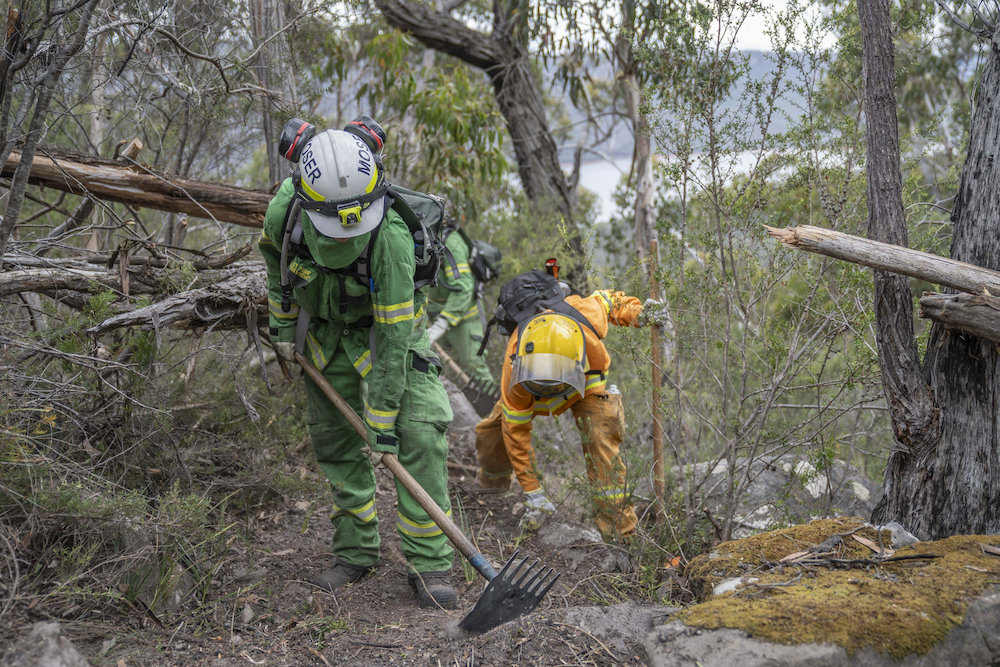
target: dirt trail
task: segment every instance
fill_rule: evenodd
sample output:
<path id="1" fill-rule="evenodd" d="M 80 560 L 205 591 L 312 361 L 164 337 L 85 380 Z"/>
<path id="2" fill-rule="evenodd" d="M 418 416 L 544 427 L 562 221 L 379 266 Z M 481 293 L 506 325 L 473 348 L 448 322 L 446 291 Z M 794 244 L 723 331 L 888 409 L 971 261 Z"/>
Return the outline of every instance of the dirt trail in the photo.
<path id="1" fill-rule="evenodd" d="M 381 524 L 383 566 L 372 576 L 333 596 L 303 582 L 303 575 L 330 567 L 332 526 L 325 517 L 330 495 L 285 500 L 258 515 L 250 540 L 234 543 L 230 556 L 214 580 L 209 603 L 199 608 L 189 601 L 173 614 L 131 613 L 117 616 L 106 607 L 78 611 L 64 618 L 38 613 L 18 617 L 2 634 L 4 642 L 27 632 L 36 620 L 60 620 L 64 633 L 94 665 L 165 666 L 204 667 L 330 665 L 349 666 L 402 665 L 645 665 L 640 643 L 654 620 L 662 622 L 667 609 L 628 601 L 639 575 L 615 571 L 615 549 L 594 541 L 594 526 L 576 521 L 575 511 L 560 511 L 539 534 L 523 535 L 518 528 L 521 493 L 481 493 L 469 477 L 450 477 L 456 520 L 463 514 L 481 550 L 499 564 L 518 548 L 562 572 L 562 578 L 534 614 L 477 637 L 457 638 L 447 629 L 473 607 L 485 582 L 465 580 L 459 555 L 452 571 L 461 606 L 454 612 L 420 609 L 408 584 L 394 524 L 395 496 L 389 474 L 382 470 L 376 502 Z M 462 459 L 470 458 L 467 447 L 455 453 Z M 602 605 L 621 604 L 609 612 Z"/>

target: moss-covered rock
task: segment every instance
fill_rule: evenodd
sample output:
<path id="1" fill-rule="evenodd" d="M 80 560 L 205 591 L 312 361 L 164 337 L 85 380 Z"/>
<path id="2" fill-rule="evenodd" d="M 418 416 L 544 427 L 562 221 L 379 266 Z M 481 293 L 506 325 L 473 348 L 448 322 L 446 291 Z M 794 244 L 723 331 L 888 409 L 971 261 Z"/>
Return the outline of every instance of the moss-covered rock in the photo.
<path id="1" fill-rule="evenodd" d="M 878 544 L 878 537 L 874 530 L 857 517 L 815 521 L 722 544 L 714 552 L 694 559 L 685 571 L 701 602 L 679 613 L 675 619 L 698 628 L 732 628 L 742 630 L 756 638 L 782 644 L 831 643 L 845 648 L 849 655 L 865 647 L 898 658 L 912 654 L 923 655 L 944 638 L 952 628 L 962 624 L 968 605 L 992 583 L 1000 583 L 1000 557 L 983 553 L 980 544 L 1000 545 L 1000 536 L 958 536 L 935 542 L 919 543 L 896 551 L 895 557 L 933 553 L 937 558 L 893 561 L 859 565 L 776 564 L 782 558 L 825 542 L 834 535 L 845 535 L 835 550 L 837 559 L 872 559 L 873 551 L 846 532 Z M 733 576 L 757 579 L 731 592 L 713 596 L 712 591 L 718 583 Z M 883 544 L 890 545 L 890 531 L 883 531 Z"/>

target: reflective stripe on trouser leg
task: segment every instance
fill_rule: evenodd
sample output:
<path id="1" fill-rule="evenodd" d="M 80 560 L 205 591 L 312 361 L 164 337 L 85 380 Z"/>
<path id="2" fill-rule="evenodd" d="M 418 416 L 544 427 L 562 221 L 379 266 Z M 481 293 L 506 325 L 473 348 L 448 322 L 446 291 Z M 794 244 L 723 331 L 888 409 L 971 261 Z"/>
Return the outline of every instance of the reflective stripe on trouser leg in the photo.
<path id="1" fill-rule="evenodd" d="M 317 459 L 333 490 L 333 505 L 331 520 L 335 528 L 332 544 L 333 552 L 344 561 L 357 566 L 367 566 L 377 562 L 379 554 L 378 520 L 374 510 L 375 480 L 374 471 L 367 457 L 361 453 L 362 440 L 350 424 L 315 384 L 306 376 L 308 423 Z M 354 409 L 360 412 L 363 403 L 360 392 L 360 380 L 343 346 L 339 345 L 324 370 L 324 376 Z"/>
<path id="2" fill-rule="evenodd" d="M 624 459 L 620 454 L 623 425 L 623 414 L 620 394 L 591 394 L 573 405 L 571 409 L 581 432 L 581 437 L 587 464 L 588 477 L 591 485 L 595 521 L 603 535 L 628 537 L 634 532 L 637 519 L 626 485 L 626 468 Z"/>
<path id="3" fill-rule="evenodd" d="M 450 402 L 433 366 L 426 372 L 415 370 L 409 362 L 406 371 L 406 389 L 401 400 L 399 413 L 396 423 L 396 431 L 399 436 L 399 460 L 439 507 L 450 514 L 451 508 L 448 492 L 447 464 L 448 444 L 445 433 L 452 418 Z M 446 536 L 435 527 L 431 519 L 398 480 L 396 484 L 398 504 L 397 526 L 401 543 L 401 550 L 411 566 L 418 572 L 449 570 L 453 563 L 453 549 Z M 407 531 L 402 530 L 401 523 L 407 524 Z"/>
<path id="4" fill-rule="evenodd" d="M 490 414 L 476 425 L 476 439 L 475 444 L 479 461 L 479 470 L 477 476 L 477 480 L 481 488 L 495 488 L 506 489 L 510 487 L 510 477 L 513 472 L 503 439 L 501 403 L 497 402 Z"/>

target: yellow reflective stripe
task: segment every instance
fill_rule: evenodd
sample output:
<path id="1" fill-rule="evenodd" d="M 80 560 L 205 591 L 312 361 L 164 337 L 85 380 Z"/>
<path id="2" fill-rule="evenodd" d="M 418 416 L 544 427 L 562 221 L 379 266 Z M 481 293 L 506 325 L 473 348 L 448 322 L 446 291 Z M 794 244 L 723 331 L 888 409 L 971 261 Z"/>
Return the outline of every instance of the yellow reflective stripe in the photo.
<path id="1" fill-rule="evenodd" d="M 366 350 L 353 364 L 356 369 L 363 378 L 371 371 L 372 365 L 370 355 L 370 350 Z"/>
<path id="2" fill-rule="evenodd" d="M 280 303 L 268 298 L 269 309 L 269 313 L 277 319 L 285 319 L 289 320 L 298 318 L 299 308 L 298 304 L 291 304 L 289 311 L 287 313 L 283 311 Z"/>
<path id="3" fill-rule="evenodd" d="M 457 268 L 459 274 L 465 273 L 469 273 L 469 267 L 468 263 L 458 263 L 455 268 Z"/>
<path id="4" fill-rule="evenodd" d="M 510 408 L 505 404 L 501 404 L 503 416 L 509 423 L 516 424 L 522 424 L 530 422 L 534 413 L 534 409 L 522 410 L 514 410 Z"/>
<path id="5" fill-rule="evenodd" d="M 439 314 L 443 317 L 453 326 L 455 326 L 461 322 L 462 318 L 447 312 L 448 311 L 443 311 Z"/>
<path id="6" fill-rule="evenodd" d="M 275 247 L 275 245 L 271 239 L 267 236 L 265 232 L 262 231 L 260 237 L 258 241 L 258 245 L 265 245 Z"/>
<path id="7" fill-rule="evenodd" d="M 424 318 L 426 313 L 426 303 L 420 305 L 420 309 L 416 312 L 415 316 L 414 327 L 418 326 Z"/>
<path id="8" fill-rule="evenodd" d="M 544 399 L 536 398 L 534 409 L 536 413 L 546 413 L 551 414 L 565 405 L 570 401 L 580 396 L 576 390 L 565 396 Z"/>
<path id="9" fill-rule="evenodd" d="M 412 537 L 423 538 L 433 537 L 444 533 L 435 522 L 421 523 L 416 522 L 404 516 L 401 512 L 397 512 L 397 529 L 402 533 Z M 452 517 L 452 511 L 448 510 L 446 514 L 448 517 Z"/>
<path id="10" fill-rule="evenodd" d="M 625 498 L 626 493 L 625 489 L 621 487 L 603 487 L 592 492 L 592 496 L 596 499 L 609 500 L 616 500 Z"/>
<path id="11" fill-rule="evenodd" d="M 513 473 L 513 469 L 508 469 L 507 471 L 499 473 L 489 473 L 482 469 L 480 469 L 479 473 L 482 477 L 493 480 L 507 478 Z"/>
<path id="12" fill-rule="evenodd" d="M 318 341 L 312 333 L 307 333 L 306 338 L 306 342 L 314 365 L 321 370 L 326 367 L 328 361 Z"/>
<path id="13" fill-rule="evenodd" d="M 606 290 L 599 290 L 590 295 L 593 297 L 600 297 L 607 313 L 610 314 L 612 306 L 612 302 L 610 296 L 610 292 Z"/>
<path id="14" fill-rule="evenodd" d="M 462 318 L 462 321 L 464 321 L 478 316 L 479 312 L 478 304 L 472 308 L 468 311 L 465 314 Z"/>
<path id="15" fill-rule="evenodd" d="M 373 429 L 382 430 L 388 430 L 393 428 L 399 411 L 386 411 L 373 409 L 366 403 L 364 409 L 364 416 L 366 421 Z"/>
<path id="16" fill-rule="evenodd" d="M 315 201 L 325 201 L 325 197 L 321 195 L 317 192 L 311 188 L 305 179 L 300 179 L 300 183 L 305 192 Z"/>
<path id="17" fill-rule="evenodd" d="M 391 324 L 414 319 L 414 307 L 413 300 L 411 299 L 405 302 L 387 306 L 373 305 L 374 317 L 376 321 L 385 324 Z"/>
<path id="18" fill-rule="evenodd" d="M 340 507 L 335 504 L 333 506 L 333 510 L 331 514 L 331 519 L 340 516 L 344 516 L 349 514 L 354 516 L 358 519 L 365 523 L 372 521 L 376 515 L 376 508 L 374 502 L 374 498 L 358 508 L 353 509 Z"/>
<path id="19" fill-rule="evenodd" d="M 585 388 L 586 391 L 593 389 L 606 384 L 607 380 L 606 376 L 600 375 L 587 376 Z"/>

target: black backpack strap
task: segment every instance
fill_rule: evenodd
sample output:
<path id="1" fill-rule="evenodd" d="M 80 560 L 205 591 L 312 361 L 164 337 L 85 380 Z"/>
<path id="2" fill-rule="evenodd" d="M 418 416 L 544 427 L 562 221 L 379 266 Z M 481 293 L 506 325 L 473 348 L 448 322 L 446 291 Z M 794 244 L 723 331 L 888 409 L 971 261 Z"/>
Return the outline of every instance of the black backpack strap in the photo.
<path id="1" fill-rule="evenodd" d="M 482 356 L 488 343 L 491 331 L 494 326 L 498 321 L 495 315 L 487 324 L 484 329 L 483 339 L 477 352 L 477 356 Z"/>

